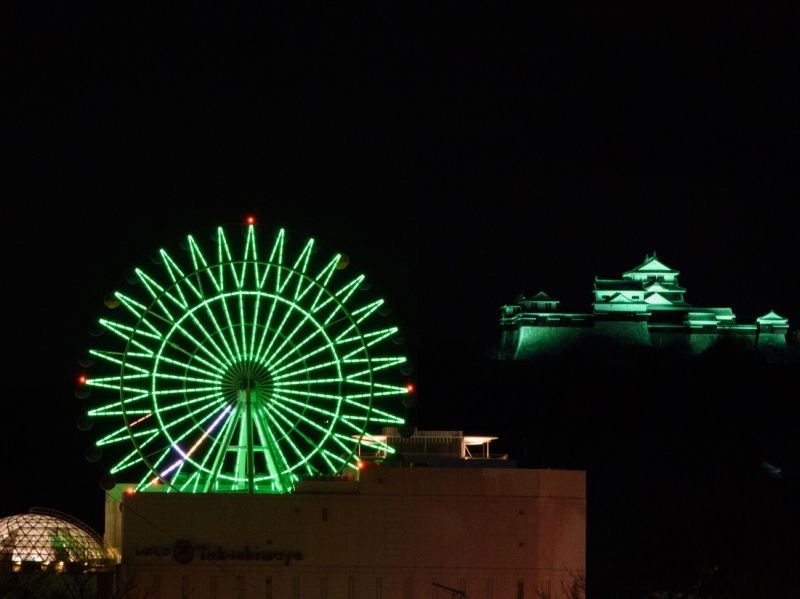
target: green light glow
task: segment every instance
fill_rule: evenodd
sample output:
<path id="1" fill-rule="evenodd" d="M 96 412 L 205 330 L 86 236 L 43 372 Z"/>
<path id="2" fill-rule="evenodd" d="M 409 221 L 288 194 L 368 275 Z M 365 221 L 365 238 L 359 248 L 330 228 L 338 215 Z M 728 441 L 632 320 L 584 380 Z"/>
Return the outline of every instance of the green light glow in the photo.
<path id="1" fill-rule="evenodd" d="M 88 412 L 103 430 L 97 442 L 109 456 L 118 451 L 109 472 L 137 481 L 139 491 L 166 484 L 168 492 L 236 492 L 289 493 L 301 474 L 334 473 L 355 462 L 354 453 L 362 435 L 384 451 L 392 451 L 371 437 L 377 424 L 403 425 L 398 398 L 407 392 L 397 368 L 406 358 L 379 352 L 397 328 L 369 326 L 382 300 L 355 305 L 363 275 L 337 284 L 339 254 L 313 272 L 314 239 L 306 240 L 293 260 L 283 261 L 290 251 L 286 233 L 279 229 L 267 252 L 258 246 L 269 234 L 249 224 L 237 247 L 238 231 L 214 230 L 214 250 L 206 251 L 192 235 L 187 238 L 184 258 L 166 249 L 159 250 L 160 266 L 154 273 L 135 268 L 139 283 L 115 294 L 124 308 L 99 322 L 110 334 L 100 339 L 107 344 L 90 352 L 98 359 L 86 384 L 96 389 Z"/>

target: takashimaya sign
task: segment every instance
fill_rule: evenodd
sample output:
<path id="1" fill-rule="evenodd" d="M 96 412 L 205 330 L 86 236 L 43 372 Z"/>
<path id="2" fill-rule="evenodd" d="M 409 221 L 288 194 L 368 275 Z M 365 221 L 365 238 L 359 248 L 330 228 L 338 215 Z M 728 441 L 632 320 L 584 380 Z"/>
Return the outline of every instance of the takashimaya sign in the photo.
<path id="1" fill-rule="evenodd" d="M 164 546 L 153 546 L 135 550 L 137 556 L 148 556 L 165 557 L 171 554 L 177 563 L 186 564 L 191 563 L 195 558 L 207 561 L 268 561 L 283 562 L 288 566 L 291 560 L 302 561 L 303 557 L 302 552 L 278 552 L 265 550 L 258 548 L 251 550 L 247 545 L 243 549 L 231 550 L 220 546 L 212 547 L 204 545 L 194 546 L 187 541 L 178 541 L 171 550 Z"/>

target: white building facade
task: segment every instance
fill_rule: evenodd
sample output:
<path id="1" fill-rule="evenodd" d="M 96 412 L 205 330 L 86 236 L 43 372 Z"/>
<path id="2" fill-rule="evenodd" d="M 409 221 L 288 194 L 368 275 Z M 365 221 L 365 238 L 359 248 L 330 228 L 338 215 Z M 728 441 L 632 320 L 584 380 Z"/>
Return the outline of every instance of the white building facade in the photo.
<path id="1" fill-rule="evenodd" d="M 537 590 L 571 588 L 585 573 L 586 489 L 584 471 L 493 468 L 392 467 L 369 465 L 355 481 L 339 477 L 298 486 L 298 492 L 282 495 L 237 494 L 127 493 L 121 484 L 110 494 L 106 509 L 106 541 L 119 555 L 121 577 L 135 577 L 143 587 L 155 589 L 160 597 L 335 599 L 412 599 L 467 596 L 473 599 L 534 598 Z"/>

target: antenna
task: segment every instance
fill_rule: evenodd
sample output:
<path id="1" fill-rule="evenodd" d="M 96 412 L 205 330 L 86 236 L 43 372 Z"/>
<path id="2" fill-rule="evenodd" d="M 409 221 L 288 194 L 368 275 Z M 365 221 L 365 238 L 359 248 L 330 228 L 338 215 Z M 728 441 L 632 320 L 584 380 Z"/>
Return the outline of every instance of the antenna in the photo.
<path id="1" fill-rule="evenodd" d="M 451 593 L 451 598 L 454 599 L 458 595 L 463 596 L 461 597 L 466 597 L 465 592 L 461 590 L 455 589 L 433 582 L 432 585 L 446 590 Z"/>

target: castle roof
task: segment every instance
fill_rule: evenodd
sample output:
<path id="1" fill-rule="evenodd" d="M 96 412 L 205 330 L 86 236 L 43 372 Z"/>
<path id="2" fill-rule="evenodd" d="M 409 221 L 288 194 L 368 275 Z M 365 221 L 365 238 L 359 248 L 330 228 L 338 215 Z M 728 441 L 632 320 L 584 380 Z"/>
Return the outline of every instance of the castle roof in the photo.
<path id="1" fill-rule="evenodd" d="M 612 291 L 613 290 L 634 290 L 639 291 L 644 289 L 642 281 L 625 280 L 617 279 L 603 279 L 595 278 L 595 289 Z"/>
<path id="2" fill-rule="evenodd" d="M 657 259 L 655 251 L 654 251 L 652 256 L 646 256 L 645 261 L 641 264 L 633 269 L 623 274 L 625 276 L 636 273 L 646 273 L 663 274 L 668 273 L 677 275 L 680 271 L 675 270 L 665 265 Z"/>
<path id="3" fill-rule="evenodd" d="M 676 283 L 656 280 L 657 281 L 644 282 L 644 285 L 647 290 L 653 292 L 684 292 L 687 290 Z"/>
<path id="4" fill-rule="evenodd" d="M 760 323 L 779 324 L 788 325 L 788 319 L 782 317 L 777 314 L 773 311 L 770 311 L 769 313 L 756 319 Z"/>
<path id="5" fill-rule="evenodd" d="M 543 291 L 539 291 L 534 297 L 528 298 L 530 302 L 531 301 L 540 301 L 538 302 L 547 301 L 557 301 Z"/>
<path id="6" fill-rule="evenodd" d="M 595 301 L 594 304 L 617 303 L 641 303 L 641 300 L 635 300 L 631 298 L 623 293 L 618 292 L 613 295 L 603 299 Z"/>

